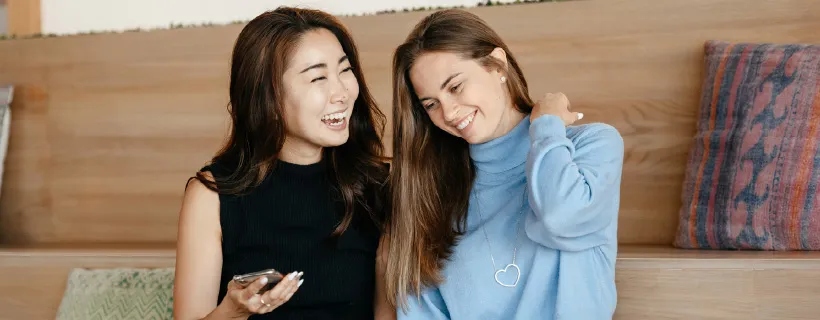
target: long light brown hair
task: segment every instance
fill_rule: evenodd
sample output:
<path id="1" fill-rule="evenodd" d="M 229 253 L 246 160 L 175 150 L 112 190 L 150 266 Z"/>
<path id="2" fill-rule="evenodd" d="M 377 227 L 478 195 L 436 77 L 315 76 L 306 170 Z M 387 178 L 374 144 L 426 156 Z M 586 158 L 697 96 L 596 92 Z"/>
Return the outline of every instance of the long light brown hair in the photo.
<path id="1" fill-rule="evenodd" d="M 345 216 L 333 234 L 339 235 L 346 230 L 352 220 L 354 208 L 359 204 L 376 222 L 381 222 L 382 209 L 373 207 L 373 190 L 367 188 L 383 184 L 387 177 L 387 168 L 383 163 L 383 146 L 380 135 L 384 129 L 385 116 L 378 108 L 365 82 L 357 48 L 348 31 L 336 17 L 322 11 L 287 7 L 280 7 L 275 10 L 263 13 L 249 22 L 239 34 L 232 53 L 229 92 L 230 102 L 228 107 L 231 119 L 231 130 L 227 142 L 213 159 L 213 163 L 219 163 L 229 175 L 214 175 L 215 182 L 209 179 L 200 171 L 195 177 L 210 189 L 225 194 L 240 195 L 248 192 L 260 184 L 265 176 L 276 167 L 285 139 L 287 131 L 283 110 L 285 87 L 283 75 L 301 37 L 307 32 L 320 29 L 326 29 L 335 35 L 348 58 L 359 86 L 359 94 L 355 102 L 349 125 L 350 135 L 347 142 L 337 147 L 324 148 L 323 155 L 345 203 Z"/>
<path id="2" fill-rule="evenodd" d="M 469 145 L 464 139 L 453 136 L 435 126 L 419 101 L 408 75 L 415 61 L 423 54 L 433 52 L 448 52 L 457 54 L 466 59 L 473 59 L 485 67 L 501 69 L 508 79 L 507 86 L 513 105 L 522 113 L 530 113 L 533 105 L 524 76 L 511 52 L 499 36 L 478 16 L 463 10 L 452 9 L 435 12 L 417 24 L 404 43 L 396 49 L 393 61 L 393 125 L 394 135 L 392 171 L 390 176 L 392 212 L 390 224 L 390 243 L 385 275 L 388 298 L 392 305 L 405 308 L 408 294 L 419 295 L 423 286 L 434 286 L 442 281 L 440 272 L 452 253 L 453 247 L 465 230 L 469 197 L 475 175 L 475 169 L 469 154 Z M 496 47 L 506 51 L 507 61 L 501 61 L 489 55 Z"/>

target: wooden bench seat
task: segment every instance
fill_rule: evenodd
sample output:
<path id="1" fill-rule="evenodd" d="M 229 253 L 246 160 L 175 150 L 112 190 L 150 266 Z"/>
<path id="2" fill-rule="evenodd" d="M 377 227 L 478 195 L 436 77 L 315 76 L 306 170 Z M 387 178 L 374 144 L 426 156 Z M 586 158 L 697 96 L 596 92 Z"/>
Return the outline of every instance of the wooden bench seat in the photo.
<path id="1" fill-rule="evenodd" d="M 744 252 L 679 250 L 668 246 L 621 246 L 617 264 L 617 282 L 619 293 L 619 303 L 615 319 L 631 320 L 636 319 L 815 319 L 820 312 L 820 305 L 815 298 L 820 292 L 820 252 Z M 0 319 L 53 319 L 59 306 L 69 272 L 73 268 L 149 268 L 170 267 L 174 265 L 175 251 L 172 244 L 148 245 L 136 245 L 84 246 L 70 245 L 5 248 L 0 249 L 0 311 Z"/>
<path id="2" fill-rule="evenodd" d="M 619 298 L 615 319 L 623 320 L 644 319 L 696 319 L 700 320 L 715 319 L 761 320 L 818 319 L 820 312 L 820 304 L 817 299 L 820 295 L 820 252 L 713 251 L 697 250 L 684 250 L 658 246 L 622 246 L 618 257 L 616 278 Z"/>

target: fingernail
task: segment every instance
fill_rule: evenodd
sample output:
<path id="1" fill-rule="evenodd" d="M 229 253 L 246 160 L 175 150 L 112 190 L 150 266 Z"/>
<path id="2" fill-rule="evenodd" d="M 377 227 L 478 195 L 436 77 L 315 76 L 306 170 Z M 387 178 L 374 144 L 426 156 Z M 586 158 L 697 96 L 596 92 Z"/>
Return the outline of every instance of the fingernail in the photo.
<path id="1" fill-rule="evenodd" d="M 577 116 L 578 120 L 579 120 L 583 119 L 584 115 L 583 113 L 578 113 Z"/>
<path id="2" fill-rule="evenodd" d="M 299 281 L 297 287 L 300 287 L 304 281 L 304 279 L 303 279 Z"/>
<path id="3" fill-rule="evenodd" d="M 291 273 L 288 277 L 289 280 L 293 280 L 296 276 L 297 274 L 298 273 L 295 272 Z"/>
<path id="4" fill-rule="evenodd" d="M 297 276 L 297 277 L 301 277 L 303 274 L 303 272 L 299 272 Z"/>
<path id="5" fill-rule="evenodd" d="M 261 281 L 261 285 L 262 283 L 263 285 L 267 283 L 268 282 L 268 278 L 266 277 L 262 277 Z"/>

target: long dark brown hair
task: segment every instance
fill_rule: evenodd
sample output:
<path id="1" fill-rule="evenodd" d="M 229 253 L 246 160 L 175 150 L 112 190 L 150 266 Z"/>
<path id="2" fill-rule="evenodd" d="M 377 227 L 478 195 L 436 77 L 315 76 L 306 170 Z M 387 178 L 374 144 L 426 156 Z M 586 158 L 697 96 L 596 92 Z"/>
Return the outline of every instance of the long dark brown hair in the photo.
<path id="1" fill-rule="evenodd" d="M 384 184 L 387 176 L 387 168 L 383 163 L 383 147 L 380 136 L 384 129 L 385 116 L 378 108 L 366 85 L 356 46 L 348 31 L 336 18 L 322 11 L 296 8 L 282 7 L 275 10 L 263 13 L 248 23 L 239 34 L 232 53 L 228 108 L 231 118 L 231 128 L 228 141 L 211 161 L 226 168 L 227 175 L 213 174 L 215 180 L 208 179 L 202 172 L 198 172 L 196 178 L 212 190 L 225 194 L 241 195 L 259 185 L 267 174 L 274 170 L 285 140 L 287 129 L 283 114 L 284 93 L 283 74 L 301 36 L 312 30 L 326 29 L 336 36 L 348 58 L 359 85 L 359 94 L 356 99 L 349 124 L 350 135 L 347 142 L 337 147 L 324 148 L 323 155 L 344 200 L 346 214 L 334 234 L 341 234 L 350 224 L 356 203 L 362 205 L 372 218 L 379 220 L 377 210 L 371 207 L 372 190 L 367 187 Z"/>
<path id="2" fill-rule="evenodd" d="M 513 105 L 524 113 L 530 113 L 533 103 L 528 94 L 527 83 L 514 57 L 502 39 L 478 16 L 463 10 L 452 9 L 435 12 L 417 24 L 404 43 L 396 49 L 393 62 L 393 118 L 394 122 L 393 167 L 390 177 L 392 212 L 390 227 L 390 243 L 385 276 L 388 298 L 391 304 L 405 307 L 408 294 L 418 295 L 424 286 L 436 285 L 441 282 L 440 272 L 465 228 L 469 197 L 475 175 L 475 169 L 469 154 L 469 145 L 464 139 L 453 136 L 435 126 L 419 101 L 408 75 L 414 63 L 421 55 L 431 52 L 449 52 L 457 54 L 466 59 L 473 59 L 485 67 L 501 69 L 508 79 L 507 85 Z M 507 62 L 493 58 L 490 54 L 495 48 L 501 48 L 506 52 Z"/>

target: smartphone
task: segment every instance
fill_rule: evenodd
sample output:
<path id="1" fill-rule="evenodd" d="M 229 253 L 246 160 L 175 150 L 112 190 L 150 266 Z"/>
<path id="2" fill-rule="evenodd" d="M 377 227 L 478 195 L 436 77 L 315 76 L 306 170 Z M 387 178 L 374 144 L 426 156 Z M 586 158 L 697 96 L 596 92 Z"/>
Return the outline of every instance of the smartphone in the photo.
<path id="1" fill-rule="evenodd" d="M 234 275 L 233 280 L 242 287 L 246 287 L 257 280 L 261 277 L 267 277 L 268 281 L 266 285 L 261 288 L 259 292 L 264 292 L 269 290 L 283 279 L 283 275 L 274 269 L 269 269 L 240 275 Z"/>

